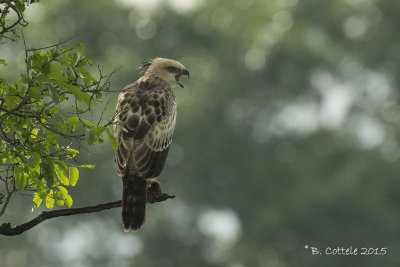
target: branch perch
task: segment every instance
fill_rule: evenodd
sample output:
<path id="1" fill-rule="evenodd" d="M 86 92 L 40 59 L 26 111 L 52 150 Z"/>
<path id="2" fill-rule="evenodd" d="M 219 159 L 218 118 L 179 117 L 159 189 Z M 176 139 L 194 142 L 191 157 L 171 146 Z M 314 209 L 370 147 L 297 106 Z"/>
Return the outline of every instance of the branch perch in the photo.
<path id="1" fill-rule="evenodd" d="M 78 214 L 87 213 L 98 212 L 103 210 L 112 208 L 121 207 L 122 200 L 90 206 L 78 208 L 63 209 L 50 211 L 44 211 L 36 217 L 29 221 L 25 223 L 12 227 L 10 223 L 3 223 L 0 227 L 0 234 L 2 235 L 11 236 L 18 235 L 32 228 L 42 222 L 48 219 L 57 217 L 74 215 Z M 170 198 L 175 198 L 175 195 L 170 195 L 166 193 L 162 193 L 159 184 L 154 184 L 148 189 L 147 196 L 147 202 L 151 204 L 164 201 Z"/>

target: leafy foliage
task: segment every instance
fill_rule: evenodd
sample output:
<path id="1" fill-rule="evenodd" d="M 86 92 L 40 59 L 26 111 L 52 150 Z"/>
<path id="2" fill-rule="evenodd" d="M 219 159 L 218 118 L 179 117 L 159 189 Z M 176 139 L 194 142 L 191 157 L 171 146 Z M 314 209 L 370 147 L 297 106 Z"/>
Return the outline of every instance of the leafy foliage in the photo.
<path id="1" fill-rule="evenodd" d="M 18 25 L 23 26 L 27 26 L 28 24 L 24 17 L 24 12 L 27 5 L 40 2 L 40 0 L 1 0 L 0 3 L 3 6 L 0 6 L 0 42 L 4 38 L 11 40 L 15 40 L 13 38 L 18 36 L 16 32 L 16 28 Z M 4 64 L 4 61 L 0 60 L 0 64 Z"/>
<path id="2" fill-rule="evenodd" d="M 84 50 L 83 43 L 69 48 L 63 48 L 62 43 L 42 48 L 30 49 L 25 46 L 25 54 L 26 72 L 15 82 L 9 82 L 4 79 L 0 78 L 0 137 L 1 141 L 0 160 L 0 177 L 6 187 L 6 194 L 0 195 L 8 199 L 3 205 L 1 216 L 13 192 L 26 190 L 34 192 L 34 210 L 38 208 L 44 201 L 47 208 L 53 208 L 54 204 L 71 207 L 73 201 L 65 186 L 76 186 L 79 176 L 79 168 L 94 168 L 93 165 L 81 164 L 76 160 L 79 150 L 75 148 L 82 140 L 86 140 L 89 145 L 104 142 L 102 134 L 106 131 L 115 149 L 115 140 L 106 126 L 98 126 L 81 116 L 90 111 L 93 104 L 100 100 L 109 87 L 109 81 L 111 74 L 104 75 L 99 67 L 99 79 L 91 71 L 92 61 L 83 54 Z M 6 8 L 11 8 L 19 13 L 22 18 L 24 1 L 6 1 Z M 6 14 L 3 8 L 2 14 L 3 30 L 12 30 L 4 24 Z M 62 112 L 69 109 L 69 113 Z"/>

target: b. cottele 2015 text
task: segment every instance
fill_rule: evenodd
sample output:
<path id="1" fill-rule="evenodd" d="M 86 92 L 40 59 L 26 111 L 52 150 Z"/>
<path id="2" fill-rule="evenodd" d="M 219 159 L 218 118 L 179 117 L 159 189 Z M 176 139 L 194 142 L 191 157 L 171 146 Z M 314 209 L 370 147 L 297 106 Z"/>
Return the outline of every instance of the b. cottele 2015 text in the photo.
<path id="1" fill-rule="evenodd" d="M 360 248 L 349 246 L 351 247 L 326 247 L 324 251 L 322 252 L 318 250 L 318 248 L 306 245 L 305 248 L 310 248 L 311 250 L 312 255 L 318 255 L 339 256 L 355 256 L 359 255 L 368 256 L 381 256 L 386 255 L 388 251 L 388 247 L 376 248 L 370 248 L 364 247 Z"/>

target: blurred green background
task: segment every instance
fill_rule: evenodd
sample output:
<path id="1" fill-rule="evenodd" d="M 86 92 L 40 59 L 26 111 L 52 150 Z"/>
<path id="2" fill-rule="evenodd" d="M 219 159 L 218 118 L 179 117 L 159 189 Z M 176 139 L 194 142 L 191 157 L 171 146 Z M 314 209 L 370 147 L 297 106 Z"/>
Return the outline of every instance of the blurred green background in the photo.
<path id="1" fill-rule="evenodd" d="M 83 42 L 88 56 L 108 71 L 121 67 L 112 80 L 112 90 L 118 91 L 141 76 L 136 66 L 153 57 L 168 57 L 181 61 L 191 73 L 191 78 L 183 81 L 185 89 L 177 88 L 178 120 L 173 144 L 160 180 L 165 191 L 177 195 L 176 199 L 149 206 L 147 220 L 142 230 L 136 234 L 123 232 L 119 208 L 98 213 L 51 219 L 16 237 L 0 237 L 0 266 L 8 267 L 83 266 L 193 266 L 216 267 L 353 266 L 400 266 L 400 152 L 399 139 L 400 107 L 399 103 L 400 67 L 400 1 L 388 0 L 218 0 L 102 0 L 90 1 L 68 0 L 44 0 L 28 7 L 26 16 L 30 24 L 24 31 L 29 46 L 45 46 L 77 34 L 72 43 Z M 88 162 L 97 165 L 96 170 L 82 170 L 77 187 L 69 189 L 77 207 L 121 199 L 122 185 L 114 167 L 113 152 L 109 144 L 88 147 Z M 24 71 L 23 43 L 19 42 L 0 45 L 0 55 L 8 61 L 9 67 L 0 67 L 1 75 L 11 81 Z M 15 225 L 34 217 L 41 211 L 31 214 L 32 196 L 20 196 L 12 199 L 4 220 Z M 325 248 L 350 247 L 387 248 L 386 255 L 331 256 L 313 255 L 306 245 L 324 252 Z M 110 98 L 104 117 L 112 118 L 118 93 L 113 91 L 95 111 L 101 112 Z"/>

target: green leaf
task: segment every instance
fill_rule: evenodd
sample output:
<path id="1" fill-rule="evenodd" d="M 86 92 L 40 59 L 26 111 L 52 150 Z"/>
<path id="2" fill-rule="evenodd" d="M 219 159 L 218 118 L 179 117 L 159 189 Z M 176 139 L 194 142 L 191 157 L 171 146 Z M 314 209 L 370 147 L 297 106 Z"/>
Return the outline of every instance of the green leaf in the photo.
<path id="1" fill-rule="evenodd" d="M 48 159 L 47 159 L 43 161 L 41 165 L 41 171 L 44 178 L 46 180 L 47 186 L 51 188 L 53 185 L 58 183 L 58 182 L 54 175 L 54 167 L 52 161 Z"/>
<path id="2" fill-rule="evenodd" d="M 42 70 L 43 65 L 47 63 L 47 58 L 40 53 L 36 52 L 30 57 L 29 56 L 28 63 L 28 67 L 33 69 L 38 72 L 41 70 Z"/>
<path id="3" fill-rule="evenodd" d="M 33 98 L 34 99 L 40 99 L 41 97 L 42 88 L 40 87 L 30 87 L 29 90 L 29 97 Z"/>
<path id="4" fill-rule="evenodd" d="M 101 137 L 104 132 L 107 129 L 104 127 L 97 127 L 93 126 L 92 128 L 88 129 L 86 129 L 85 136 L 86 140 L 89 145 L 91 145 L 96 142 L 101 143 L 105 142 L 104 141 Z"/>
<path id="5" fill-rule="evenodd" d="M 20 132 L 21 131 L 15 131 L 16 140 L 17 139 L 19 139 L 23 144 L 25 141 L 25 140 L 22 136 Z"/>
<path id="6" fill-rule="evenodd" d="M 81 56 L 78 52 L 77 54 L 74 54 L 74 60 L 72 66 L 75 67 L 76 67 L 79 62 L 81 58 Z"/>
<path id="7" fill-rule="evenodd" d="M 60 206 L 65 205 L 66 203 L 69 208 L 72 204 L 72 199 L 70 195 L 68 193 L 67 189 L 66 189 L 62 186 L 58 186 L 58 194 L 57 194 L 61 199 L 62 200 L 58 200 L 57 203 Z"/>
<path id="8" fill-rule="evenodd" d="M 70 125 L 76 126 L 79 120 L 79 118 L 77 117 L 71 117 L 67 119 L 67 120 Z"/>
<path id="9" fill-rule="evenodd" d="M 29 77 L 25 75 L 21 75 L 20 81 L 25 84 L 28 84 L 30 82 L 30 78 Z"/>
<path id="10" fill-rule="evenodd" d="M 46 206 L 48 209 L 52 209 L 54 206 L 55 200 L 53 196 L 53 192 L 51 189 L 50 192 L 46 197 L 45 202 Z"/>
<path id="11" fill-rule="evenodd" d="M 107 128 L 101 126 L 99 127 L 93 127 L 93 129 L 92 129 L 94 133 L 98 136 L 100 136 Z"/>
<path id="12" fill-rule="evenodd" d="M 41 162 L 41 158 L 40 154 L 34 151 L 31 155 L 34 160 L 34 162 L 33 160 L 34 164 L 37 164 Z"/>
<path id="13" fill-rule="evenodd" d="M 84 52 L 84 48 L 85 48 L 83 44 L 81 43 L 80 43 L 75 46 L 82 52 Z"/>
<path id="14" fill-rule="evenodd" d="M 91 122 L 87 120 L 83 119 L 82 120 L 81 119 L 82 123 L 91 128 L 92 127 L 95 125 Z"/>
<path id="15" fill-rule="evenodd" d="M 73 202 L 72 197 L 69 195 L 67 195 L 65 201 L 65 203 L 68 207 L 69 208 L 72 206 Z"/>
<path id="16" fill-rule="evenodd" d="M 49 87 L 49 94 L 54 103 L 59 103 L 59 95 L 56 89 L 52 87 Z"/>
<path id="17" fill-rule="evenodd" d="M 80 165 L 79 167 L 90 169 L 94 169 L 95 167 L 95 165 Z"/>
<path id="18" fill-rule="evenodd" d="M 7 160 L 7 156 L 3 153 L 1 154 L 0 155 L 0 164 L 4 164 Z"/>
<path id="19" fill-rule="evenodd" d="M 60 196 L 64 201 L 66 197 L 67 197 L 68 193 L 67 189 L 65 187 L 61 186 L 57 186 L 58 189 L 60 193 Z"/>
<path id="20" fill-rule="evenodd" d="M 83 101 L 84 102 L 90 107 L 91 107 L 93 102 L 92 103 L 91 98 L 89 94 L 85 92 L 81 92 L 81 94 L 78 98 L 79 101 Z"/>
<path id="21" fill-rule="evenodd" d="M 67 165 L 63 160 L 59 159 L 56 160 L 57 162 L 60 166 L 61 167 L 65 169 L 63 170 L 68 170 L 68 166 Z"/>
<path id="22" fill-rule="evenodd" d="M 82 93 L 80 89 L 76 86 L 66 83 L 64 83 L 64 85 L 68 91 L 69 91 L 73 94 L 77 96 L 78 98 L 80 97 Z"/>
<path id="23" fill-rule="evenodd" d="M 30 137 L 33 139 L 36 139 L 37 137 L 38 131 L 40 130 L 36 129 L 32 129 Z"/>
<path id="24" fill-rule="evenodd" d="M 57 67 L 53 64 L 50 64 L 49 66 L 49 70 L 48 77 L 54 79 L 61 80 L 63 78 L 61 73 Z"/>
<path id="25" fill-rule="evenodd" d="M 91 100 L 91 98 L 89 94 L 85 92 L 82 92 L 80 88 L 79 87 L 66 83 L 62 82 L 57 84 L 61 85 L 60 86 L 64 87 L 70 92 L 77 97 L 78 100 L 81 101 L 85 102 L 86 104 L 90 106 Z"/>
<path id="26" fill-rule="evenodd" d="M 14 172 L 15 184 L 17 190 L 20 191 L 24 189 L 27 183 L 27 174 L 25 174 L 23 169 L 21 167 L 17 166 L 14 168 Z"/>
<path id="27" fill-rule="evenodd" d="M 75 154 L 79 154 L 79 151 L 75 149 L 69 148 L 67 148 L 68 154 L 67 158 L 73 158 L 77 155 Z"/>
<path id="28" fill-rule="evenodd" d="M 96 140 L 96 136 L 92 130 L 88 129 L 87 128 L 85 132 L 85 136 L 86 142 L 90 145 L 92 145 Z"/>
<path id="29" fill-rule="evenodd" d="M 32 211 L 34 211 L 38 209 L 41 204 L 43 200 L 39 195 L 39 194 L 35 192 L 34 195 L 33 201 L 36 205 L 32 208 Z"/>
<path id="30" fill-rule="evenodd" d="M 48 194 L 47 191 L 42 187 L 44 186 L 40 186 L 38 189 L 37 193 L 40 198 L 42 199 L 46 198 L 47 194 Z"/>
<path id="31" fill-rule="evenodd" d="M 60 182 L 65 185 L 69 185 L 69 180 L 67 176 L 66 175 L 65 171 L 62 169 L 56 164 L 54 164 L 55 171 Z"/>
<path id="32" fill-rule="evenodd" d="M 19 13 L 23 13 L 25 10 L 25 8 L 24 1 L 13 1 L 16 9 Z"/>
<path id="33" fill-rule="evenodd" d="M 118 144 L 115 138 L 110 129 L 107 128 L 106 131 L 109 138 L 110 143 L 114 151 L 117 151 L 118 149 Z"/>
<path id="34" fill-rule="evenodd" d="M 77 67 L 76 69 L 78 72 L 80 77 L 84 80 L 85 84 L 90 84 L 95 81 L 97 80 L 92 76 L 92 74 L 91 73 L 85 70 L 85 69 L 81 67 Z"/>
<path id="35" fill-rule="evenodd" d="M 59 112 L 59 108 L 57 106 L 53 106 L 49 111 L 52 115 L 58 114 Z"/>
<path id="36" fill-rule="evenodd" d="M 75 167 L 70 167 L 69 172 L 69 176 L 70 184 L 71 186 L 75 186 L 78 180 L 79 176 L 79 170 Z"/>
<path id="37" fill-rule="evenodd" d="M 42 70 L 41 68 L 43 74 L 49 78 L 51 78 L 47 75 L 50 73 L 50 64 L 47 62 L 45 62 L 45 63 L 42 68 Z M 55 80 L 57 80 L 56 78 Z"/>
<path id="38" fill-rule="evenodd" d="M 45 141 L 49 143 L 49 144 L 54 146 L 57 145 L 57 140 L 59 137 L 59 135 L 52 132 L 48 132 L 48 133 L 45 139 L 47 140 Z"/>

